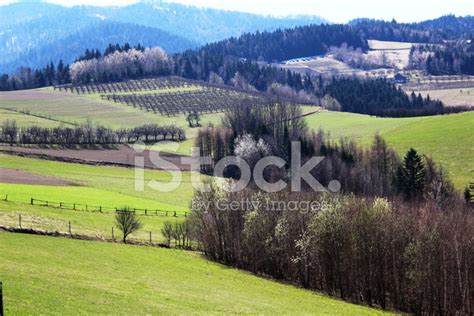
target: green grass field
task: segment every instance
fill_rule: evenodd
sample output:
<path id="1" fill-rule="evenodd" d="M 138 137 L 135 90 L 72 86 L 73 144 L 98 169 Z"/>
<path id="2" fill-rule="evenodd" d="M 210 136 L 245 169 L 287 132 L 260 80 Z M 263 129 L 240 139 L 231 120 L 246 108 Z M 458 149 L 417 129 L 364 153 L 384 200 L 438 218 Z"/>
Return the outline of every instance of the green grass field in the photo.
<path id="1" fill-rule="evenodd" d="M 265 279 L 203 259 L 199 253 L 176 250 L 105 243 L 9 233 L 0 233 L 0 275 L 3 282 L 4 303 L 7 315 L 30 314 L 44 314 L 53 315 L 76 314 L 120 314 L 147 315 L 154 314 L 230 314 L 357 315 L 378 315 L 380 311 L 347 303 L 288 285 Z"/>
<path id="2" fill-rule="evenodd" d="M 11 202 L 0 201 L 0 226 L 19 227 L 19 221 L 21 215 L 21 227 L 41 230 L 54 231 L 65 233 L 69 233 L 69 221 L 71 224 L 71 232 L 74 234 L 85 235 L 105 239 L 112 239 L 112 227 L 115 225 L 114 214 L 93 212 L 76 211 L 51 207 L 31 205 L 27 203 L 9 201 Z M 166 241 L 161 232 L 164 223 L 169 222 L 174 223 L 183 221 L 185 217 L 173 217 L 171 213 L 168 217 L 162 216 L 146 216 L 140 215 L 139 218 L 143 226 L 140 230 L 130 235 L 129 239 L 137 241 L 149 241 L 151 231 L 153 243 L 165 243 Z M 114 236 L 117 240 L 121 240 L 121 234 L 117 227 L 114 227 Z"/>
<path id="3" fill-rule="evenodd" d="M 431 156 L 447 170 L 456 187 L 461 191 L 469 182 L 474 180 L 474 133 L 474 112 L 440 116 L 408 118 L 380 118 L 357 114 L 325 111 L 308 116 L 307 121 L 310 127 L 316 130 L 321 129 L 331 133 L 331 138 L 336 140 L 342 137 L 352 138 L 364 145 L 370 144 L 372 138 L 375 133 L 380 133 L 402 156 L 411 146 L 426 155 Z"/>
<path id="4" fill-rule="evenodd" d="M 45 118 L 38 117 L 33 115 L 29 115 L 24 113 L 21 113 L 6 109 L 0 108 L 0 122 L 8 120 L 12 120 L 16 121 L 18 127 L 38 126 L 48 128 L 56 127 L 62 125 L 70 125 Z"/>
<path id="5" fill-rule="evenodd" d="M 32 198 L 62 202 L 121 207 L 126 205 L 137 208 L 158 209 L 183 213 L 188 210 L 193 191 L 190 172 L 182 172 L 182 180 L 177 189 L 171 192 L 159 192 L 145 185 L 144 191 L 135 191 L 135 171 L 131 168 L 100 166 L 66 163 L 37 159 L 17 157 L 8 155 L 0 155 L 0 168 L 17 169 L 37 174 L 51 176 L 78 184 L 78 186 L 51 186 L 16 184 L 0 184 L 0 196 L 8 194 L 10 199 L 27 202 Z M 145 170 L 145 181 L 153 180 L 165 183 L 172 180 L 172 175 L 169 171 Z"/>
<path id="6" fill-rule="evenodd" d="M 88 209 L 97 210 L 96 206 L 102 206 L 104 211 L 111 212 L 115 208 L 129 207 L 143 209 L 168 211 L 168 216 L 139 216 L 145 227 L 130 237 L 137 240 L 149 240 L 149 232 L 152 232 L 152 242 L 164 242 L 161 233 L 161 229 L 165 221 L 182 221 L 183 217 L 177 218 L 173 217 L 174 212 L 181 216 L 189 211 L 189 204 L 193 194 L 190 172 L 183 172 L 183 181 L 175 191 L 169 192 L 158 192 L 146 186 L 143 192 L 135 191 L 135 175 L 133 169 L 115 167 L 95 166 L 65 163 L 29 158 L 24 158 L 6 155 L 0 155 L 0 168 L 17 169 L 27 172 L 55 177 L 78 184 L 78 186 L 58 186 L 0 183 L 0 198 L 4 199 L 7 194 L 9 202 L 0 201 L 0 225 L 7 226 L 19 226 L 19 213 L 22 217 L 22 227 L 64 232 L 68 232 L 68 226 L 70 220 L 74 233 L 111 239 L 111 228 L 114 224 L 114 215 L 95 212 L 73 211 L 54 207 L 34 206 L 30 205 L 30 198 L 56 202 L 84 204 L 93 205 Z M 146 181 L 153 179 L 157 181 L 167 182 L 171 180 L 171 174 L 164 171 L 145 170 L 145 177 Z M 86 207 L 82 205 L 76 208 L 83 211 Z"/>

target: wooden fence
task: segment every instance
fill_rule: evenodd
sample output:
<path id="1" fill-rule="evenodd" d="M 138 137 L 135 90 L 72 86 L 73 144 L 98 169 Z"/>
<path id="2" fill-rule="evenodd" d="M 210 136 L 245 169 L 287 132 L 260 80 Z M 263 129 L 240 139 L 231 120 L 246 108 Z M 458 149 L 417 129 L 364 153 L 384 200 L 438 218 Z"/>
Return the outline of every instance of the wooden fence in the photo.
<path id="1" fill-rule="evenodd" d="M 36 199 L 31 197 L 30 202 L 31 205 L 37 205 L 41 206 L 54 207 L 68 210 L 81 211 L 93 212 L 106 213 L 114 213 L 118 211 L 124 210 L 124 208 L 116 207 L 100 206 L 88 204 L 76 203 L 71 203 L 51 201 Z M 138 215 L 151 216 L 160 216 L 187 217 L 187 212 L 184 212 L 184 214 L 180 214 L 175 211 L 169 211 L 153 209 L 149 209 L 135 208 L 131 207 L 128 209 Z"/>
<path id="2" fill-rule="evenodd" d="M 470 198 L 471 196 L 470 202 L 474 204 L 474 182 L 470 183 L 468 189 L 469 187 L 470 194 Z"/>
<path id="3" fill-rule="evenodd" d="M 77 211 L 94 212 L 109 214 L 116 213 L 125 209 L 122 207 L 114 207 L 97 205 L 78 203 L 65 202 L 51 201 L 38 199 L 31 197 L 29 204 L 39 206 L 52 207 L 67 210 Z M 128 209 L 138 215 L 149 216 L 162 216 L 169 217 L 167 216 L 178 217 L 187 217 L 188 212 L 180 213 L 173 211 L 169 211 L 154 209 L 149 209 L 135 208 L 131 207 Z M 3 200 L 3 201 L 10 202 L 22 202 L 20 201 L 14 201 L 9 199 L 7 194 Z"/>

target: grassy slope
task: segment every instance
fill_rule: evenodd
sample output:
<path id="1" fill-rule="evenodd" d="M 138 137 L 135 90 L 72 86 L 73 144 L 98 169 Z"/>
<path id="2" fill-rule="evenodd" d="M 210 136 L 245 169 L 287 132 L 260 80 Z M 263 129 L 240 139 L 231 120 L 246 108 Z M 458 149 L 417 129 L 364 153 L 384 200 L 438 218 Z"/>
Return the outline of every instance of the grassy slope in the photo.
<path id="1" fill-rule="evenodd" d="M 65 163 L 38 159 L 24 158 L 7 155 L 0 155 L 0 167 L 23 170 L 33 173 L 47 175 L 73 182 L 81 186 L 64 186 L 60 187 L 54 186 L 25 185 L 15 184 L 0 184 L 0 195 L 9 194 L 10 199 L 28 202 L 31 197 L 47 200 L 117 207 L 127 205 L 138 208 L 158 209 L 183 212 L 187 210 L 193 193 L 191 182 L 191 172 L 182 172 L 182 182 L 174 192 L 158 192 L 146 186 L 143 192 L 135 192 L 135 174 L 133 169 L 126 168 Z M 171 180 L 172 175 L 168 171 L 145 170 L 145 180 L 153 180 L 167 182 Z"/>
<path id="2" fill-rule="evenodd" d="M 0 272 L 4 286 L 5 305 L 7 314 L 109 314 L 113 311 L 117 314 L 202 314 L 217 313 L 221 314 L 236 313 L 273 314 L 351 315 L 373 315 L 382 313 L 376 310 L 350 304 L 322 296 L 312 292 L 264 279 L 202 259 L 199 254 L 184 251 L 93 242 L 7 233 L 0 233 Z"/>
<path id="3" fill-rule="evenodd" d="M 37 206 L 33 206 L 27 203 L 0 201 L 0 225 L 4 226 L 19 227 L 19 215 L 21 215 L 21 223 L 23 228 L 28 228 L 52 231 L 57 231 L 65 233 L 69 232 L 69 221 L 71 224 L 71 233 L 76 234 L 94 236 L 101 238 L 112 239 L 112 228 L 114 225 L 114 214 L 91 212 L 81 212 L 62 209 L 51 207 Z M 174 218 L 171 214 L 167 217 L 163 216 L 138 216 L 143 225 L 142 229 L 132 234 L 130 238 L 134 240 L 149 241 L 149 233 L 152 232 L 152 242 L 165 243 L 166 241 L 161 232 L 164 222 L 170 222 L 172 223 L 184 221 L 183 217 Z M 120 238 L 120 231 L 115 227 L 115 238 Z"/>
<path id="4" fill-rule="evenodd" d="M 56 127 L 61 125 L 67 125 L 62 123 L 44 118 L 37 117 L 32 115 L 29 115 L 5 109 L 0 109 L 0 122 L 7 120 L 12 120 L 16 121 L 18 127 L 26 127 L 34 125 L 43 127 L 48 128 Z"/>
<path id="5" fill-rule="evenodd" d="M 468 182 L 474 180 L 474 137 L 474 112 L 443 116 L 438 116 L 411 118 L 377 118 L 358 114 L 334 112 L 322 112 L 307 117 L 308 124 L 314 129 L 321 128 L 330 132 L 333 139 L 337 139 L 341 137 L 349 137 L 359 141 L 364 144 L 369 144 L 374 134 L 378 132 L 402 155 L 412 146 L 423 154 L 430 155 L 447 169 L 457 188 L 461 190 L 466 186 Z"/>

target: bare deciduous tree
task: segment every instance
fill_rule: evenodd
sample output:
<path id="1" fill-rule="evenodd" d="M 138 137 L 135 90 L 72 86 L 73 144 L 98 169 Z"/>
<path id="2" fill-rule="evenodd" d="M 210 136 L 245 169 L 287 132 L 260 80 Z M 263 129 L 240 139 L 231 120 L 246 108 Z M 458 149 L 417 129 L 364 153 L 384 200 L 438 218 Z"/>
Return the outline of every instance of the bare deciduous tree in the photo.
<path id="1" fill-rule="evenodd" d="M 127 207 L 122 210 L 117 211 L 115 218 L 116 226 L 122 231 L 123 235 L 123 242 L 126 243 L 127 237 L 134 232 L 143 227 L 140 221 L 137 217 L 136 214 Z"/>

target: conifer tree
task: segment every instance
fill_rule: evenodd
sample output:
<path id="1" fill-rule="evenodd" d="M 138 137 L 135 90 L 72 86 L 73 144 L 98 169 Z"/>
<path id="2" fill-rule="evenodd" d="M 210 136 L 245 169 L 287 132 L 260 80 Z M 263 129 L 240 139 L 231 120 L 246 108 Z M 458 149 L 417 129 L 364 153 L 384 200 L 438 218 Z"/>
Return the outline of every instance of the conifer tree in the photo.
<path id="1" fill-rule="evenodd" d="M 422 196 L 423 191 L 425 183 L 425 170 L 424 163 L 422 158 L 414 148 L 410 148 L 404 158 L 401 175 L 402 179 L 402 183 L 401 183 L 405 197 L 408 199 L 414 199 Z"/>

